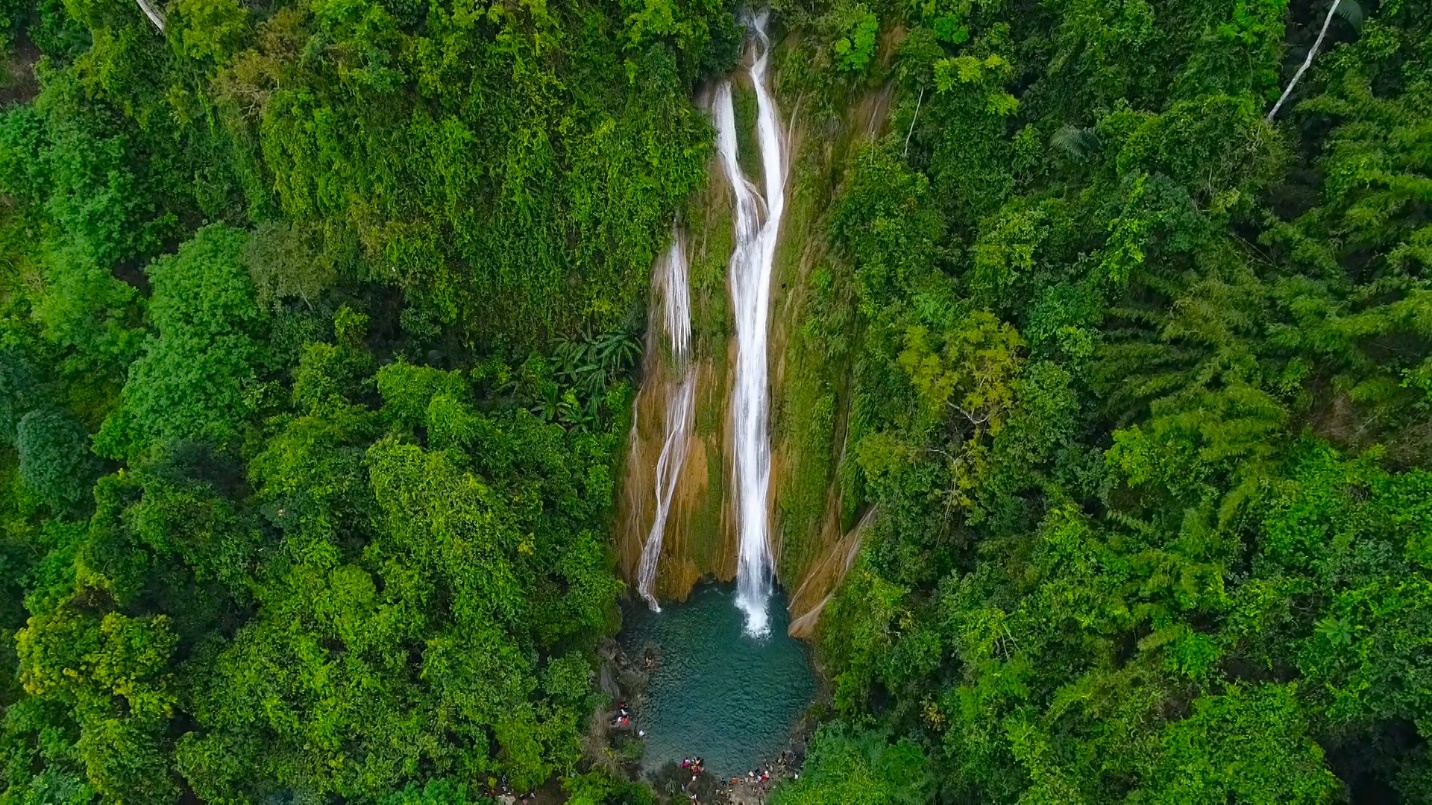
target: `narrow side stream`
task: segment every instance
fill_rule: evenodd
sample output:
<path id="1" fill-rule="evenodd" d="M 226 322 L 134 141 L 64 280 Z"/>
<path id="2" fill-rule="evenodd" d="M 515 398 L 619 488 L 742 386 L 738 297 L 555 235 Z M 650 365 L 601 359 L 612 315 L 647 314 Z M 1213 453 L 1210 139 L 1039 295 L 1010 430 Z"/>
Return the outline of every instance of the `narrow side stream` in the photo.
<path id="1" fill-rule="evenodd" d="M 629 607 L 620 641 L 628 655 L 638 662 L 650 644 L 658 657 L 644 700 L 635 703 L 635 723 L 647 732 L 642 768 L 652 771 L 666 762 L 699 755 L 705 759 L 705 768 L 720 779 L 738 775 L 772 760 L 785 748 L 799 719 L 814 698 L 817 685 L 807 645 L 787 635 L 786 603 L 778 589 L 771 598 L 771 633 L 760 638 L 746 634 L 743 612 L 734 605 L 735 592 L 726 586 L 704 584 L 696 588 L 687 602 L 668 604 L 659 615 L 640 605 Z"/>
<path id="2" fill-rule="evenodd" d="M 695 378 L 690 364 L 691 338 L 688 262 L 683 241 L 684 234 L 679 227 L 673 229 L 671 247 L 655 268 L 653 280 L 661 290 L 664 326 L 669 346 L 671 367 L 681 378 L 679 384 L 666 400 L 663 426 L 665 434 L 655 476 L 656 510 L 651 530 L 643 547 L 638 572 L 638 591 L 654 612 L 661 612 L 654 587 L 667 522 L 673 497 L 687 452 L 693 416 Z"/>

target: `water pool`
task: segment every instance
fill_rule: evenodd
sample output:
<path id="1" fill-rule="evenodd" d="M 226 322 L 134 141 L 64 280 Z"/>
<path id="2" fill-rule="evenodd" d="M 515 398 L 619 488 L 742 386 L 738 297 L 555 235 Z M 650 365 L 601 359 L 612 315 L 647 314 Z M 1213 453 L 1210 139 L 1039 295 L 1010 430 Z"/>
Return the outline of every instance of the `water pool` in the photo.
<path id="1" fill-rule="evenodd" d="M 627 609 L 620 643 L 631 659 L 639 663 L 647 644 L 655 644 L 659 660 L 651 674 L 644 701 L 634 703 L 636 724 L 647 731 L 642 767 L 652 771 L 666 762 L 699 755 L 704 758 L 706 769 L 721 779 L 743 774 L 765 761 L 773 761 L 789 741 L 794 727 L 816 694 L 817 685 L 807 645 L 787 635 L 788 617 L 784 598 L 778 591 L 770 598 L 771 632 L 759 640 L 744 634 L 744 614 L 735 606 L 735 590 L 708 583 L 696 588 L 687 602 L 668 604 L 659 615 L 638 604 Z"/>

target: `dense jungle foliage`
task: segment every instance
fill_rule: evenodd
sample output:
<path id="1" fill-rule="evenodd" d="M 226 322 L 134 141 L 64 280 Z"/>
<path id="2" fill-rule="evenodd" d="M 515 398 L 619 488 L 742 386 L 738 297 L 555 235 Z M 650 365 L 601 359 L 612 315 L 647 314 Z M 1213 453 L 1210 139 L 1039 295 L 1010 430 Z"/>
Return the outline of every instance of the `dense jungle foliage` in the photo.
<path id="1" fill-rule="evenodd" d="M 559 779 L 577 802 L 639 802 L 651 797 L 584 759 L 598 641 L 615 630 L 619 586 L 608 555 L 613 480 L 628 422 L 648 272 L 678 210 L 707 179 L 711 129 L 689 98 L 700 80 L 732 66 L 743 36 L 730 0 L 147 0 L 165 22 L 162 33 L 133 0 L 0 0 L 0 629 L 0 802 L 471 802 L 504 774 L 519 788 Z M 1432 781 L 1432 6 L 1424 0 L 1341 0 L 1319 55 L 1275 119 L 1266 117 L 1321 29 L 1331 0 L 780 0 L 779 91 L 817 133 L 867 89 L 895 87 L 890 133 L 855 156 L 826 219 L 833 256 L 815 275 L 827 315 L 808 323 L 834 363 L 851 367 L 846 458 L 838 472 L 849 523 L 876 508 L 865 550 L 825 616 L 818 646 L 833 698 L 800 780 L 776 788 L 780 803 L 1429 801 Z"/>
<path id="2" fill-rule="evenodd" d="M 828 222 L 837 258 L 821 269 L 826 307 L 859 324 L 822 332 L 831 360 L 852 365 L 849 435 L 840 479 L 852 512 L 874 505 L 879 515 L 859 561 L 823 620 L 822 653 L 833 679 L 835 724 L 825 727 L 801 782 L 779 791 L 779 803 L 918 802 L 1429 802 L 1432 794 L 1432 244 L 1432 5 L 1414 0 L 1340 2 L 1320 54 L 1274 120 L 1267 116 L 1328 17 L 1331 1 L 1239 0 L 927 0 L 818 4 L 789 1 L 786 15 L 806 32 L 786 73 L 786 94 L 828 100 L 832 120 L 859 92 L 894 81 L 900 97 L 889 135 L 853 159 Z"/>
<path id="3" fill-rule="evenodd" d="M 457 802 L 483 799 L 493 779 L 528 789 L 558 779 L 587 802 L 645 796 L 581 762 L 584 736 L 598 703 L 594 647 L 615 629 L 620 586 L 608 556 L 613 479 L 628 415 L 650 264 L 667 239 L 677 204 L 705 181 L 711 128 L 689 99 L 698 76 L 730 68 L 743 33 L 723 0 L 691 3 L 182 0 L 149 3 L 166 21 L 162 33 L 132 0 L 10 0 L 4 8 L 5 75 L 0 123 L 0 530 L 0 801 L 17 803 L 304 802 Z"/>

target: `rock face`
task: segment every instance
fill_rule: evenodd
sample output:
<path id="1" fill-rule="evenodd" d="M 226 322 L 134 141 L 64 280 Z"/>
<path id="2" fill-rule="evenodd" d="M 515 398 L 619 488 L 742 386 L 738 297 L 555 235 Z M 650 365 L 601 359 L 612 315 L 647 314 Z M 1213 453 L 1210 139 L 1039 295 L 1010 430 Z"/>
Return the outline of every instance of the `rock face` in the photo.
<path id="1" fill-rule="evenodd" d="M 684 458 L 672 489 L 653 591 L 659 600 L 684 600 L 700 577 L 714 577 L 726 582 L 734 579 L 736 563 L 734 522 L 728 500 L 728 377 L 732 367 L 730 328 L 724 270 L 731 251 L 730 199 L 717 174 L 708 183 L 708 192 L 693 200 L 684 221 L 690 286 L 691 342 L 687 368 L 693 381 L 693 417 L 685 436 Z M 635 405 L 619 499 L 615 536 L 623 577 L 636 589 L 643 547 L 651 532 L 657 509 L 656 472 L 667 434 L 665 424 L 667 402 L 679 393 L 683 378 L 666 355 L 661 327 L 651 327 L 643 367 L 643 380 Z M 661 316 L 660 283 L 654 283 L 651 310 Z"/>
<path id="2" fill-rule="evenodd" d="M 788 592 L 792 636 L 812 638 L 822 609 L 853 563 L 875 512 L 863 511 L 843 493 L 839 479 L 849 408 L 849 345 L 859 338 L 848 269 L 831 254 L 826 238 L 828 214 L 847 160 L 861 144 L 885 135 L 891 94 L 889 85 L 855 88 L 837 114 L 811 112 L 817 105 L 799 91 L 782 91 L 781 70 L 801 57 L 798 32 L 775 45 L 773 73 L 789 154 L 786 210 L 775 255 L 769 345 L 771 471 L 769 499 L 771 553 L 777 582 Z M 727 266 L 733 251 L 733 194 L 714 157 L 706 190 L 691 200 L 682 221 L 690 272 L 691 370 L 695 378 L 694 415 L 666 522 L 653 592 L 660 601 L 684 600 L 700 578 L 735 579 L 738 555 L 737 519 L 732 460 L 732 388 L 737 356 Z M 662 348 L 662 287 L 654 282 L 649 340 L 622 477 L 615 537 L 620 569 L 633 591 L 637 589 L 642 550 L 657 512 L 656 467 L 663 448 L 665 408 L 682 381 Z M 742 169 L 758 185 L 763 174 L 755 133 L 756 97 L 744 68 L 731 76 Z M 833 347 L 824 332 L 843 320 L 845 349 Z M 702 91 L 696 102 L 710 109 L 713 86 Z M 821 318 L 821 327 L 807 326 L 812 318 Z"/>

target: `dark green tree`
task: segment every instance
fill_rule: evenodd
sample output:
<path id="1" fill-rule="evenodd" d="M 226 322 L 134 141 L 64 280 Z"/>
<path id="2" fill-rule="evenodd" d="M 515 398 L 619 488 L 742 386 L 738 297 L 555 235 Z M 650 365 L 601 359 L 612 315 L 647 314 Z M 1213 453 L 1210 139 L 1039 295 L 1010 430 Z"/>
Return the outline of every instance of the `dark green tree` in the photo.
<path id="1" fill-rule="evenodd" d="M 19 458 L 19 475 L 28 488 L 55 514 L 65 513 L 80 503 L 87 495 L 98 469 L 96 458 L 90 450 L 90 436 L 81 424 L 65 413 L 54 409 L 36 409 L 21 418 L 17 427 L 16 446 Z"/>

